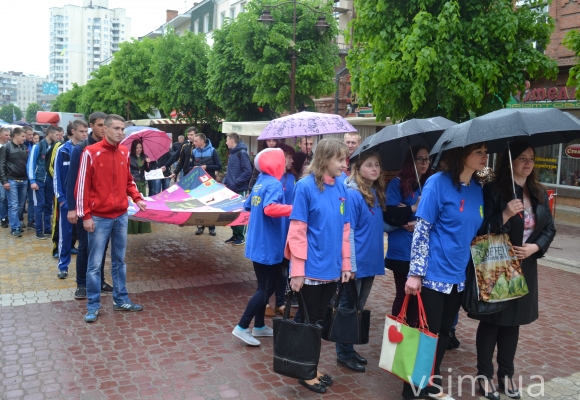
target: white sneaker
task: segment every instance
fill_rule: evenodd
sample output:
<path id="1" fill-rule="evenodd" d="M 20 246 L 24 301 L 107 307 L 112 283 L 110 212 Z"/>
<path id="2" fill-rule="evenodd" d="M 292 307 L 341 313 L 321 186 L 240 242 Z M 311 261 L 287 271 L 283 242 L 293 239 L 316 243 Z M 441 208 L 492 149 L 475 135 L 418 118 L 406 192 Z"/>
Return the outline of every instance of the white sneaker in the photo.
<path id="1" fill-rule="evenodd" d="M 257 337 L 272 337 L 273 335 L 273 329 L 267 326 L 262 327 L 264 328 L 258 329 L 254 327 L 252 330 L 252 336 Z"/>
<path id="2" fill-rule="evenodd" d="M 240 339 L 250 346 L 258 346 L 261 344 L 259 340 L 256 339 L 250 334 L 249 329 L 244 330 L 240 329 L 237 326 L 233 329 L 232 334 Z"/>

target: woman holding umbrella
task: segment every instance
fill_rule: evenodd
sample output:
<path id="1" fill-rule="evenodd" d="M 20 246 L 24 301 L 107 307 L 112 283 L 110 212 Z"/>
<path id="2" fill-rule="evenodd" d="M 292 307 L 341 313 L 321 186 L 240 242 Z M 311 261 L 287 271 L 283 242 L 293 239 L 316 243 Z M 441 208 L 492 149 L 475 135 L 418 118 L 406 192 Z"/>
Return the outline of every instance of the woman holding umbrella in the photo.
<path id="1" fill-rule="evenodd" d="M 444 170 L 430 177 L 423 188 L 421 201 L 416 213 L 416 222 L 412 240 L 409 276 L 405 286 L 406 293 L 412 295 L 421 294 L 430 332 L 439 335 L 434 369 L 433 386 L 424 389 L 428 397 L 436 399 L 453 400 L 451 396 L 441 391 L 442 385 L 440 366 L 448 344 L 450 331 L 461 304 L 466 277 L 466 268 L 470 255 L 470 244 L 480 228 L 483 220 L 483 191 L 475 174 L 486 166 L 488 157 L 486 143 L 477 143 L 461 147 L 457 147 L 447 151 Z M 423 398 L 425 393 L 416 396 L 409 384 L 405 383 L 403 394 L 404 399 Z"/>
<path id="2" fill-rule="evenodd" d="M 147 182 L 145 178 L 145 172 L 150 172 L 150 160 L 143 152 L 143 144 L 141 140 L 134 140 L 131 145 L 130 156 L 130 171 L 140 193 L 145 197 L 147 190 Z M 150 222 L 140 222 L 142 221 L 129 220 L 128 227 L 128 234 L 150 233 L 151 229 Z"/>
<path id="3" fill-rule="evenodd" d="M 401 170 L 395 179 L 391 180 L 387 188 L 387 209 L 383 217 L 388 224 L 398 228 L 388 234 L 388 248 L 385 259 L 385 267 L 393 271 L 396 293 L 392 308 L 392 315 L 398 315 L 405 299 L 405 285 L 409 271 L 412 239 L 416 221 L 415 214 L 418 208 L 421 194 L 420 189 L 431 174 L 429 167 L 430 161 L 428 149 L 423 146 L 413 146 L 407 154 Z M 407 321 L 410 327 L 416 325 L 418 312 L 416 299 L 414 296 L 410 302 L 407 314 Z"/>
<path id="4" fill-rule="evenodd" d="M 499 160 L 495 172 L 495 180 L 484 187 L 484 230 L 489 225 L 491 233 L 508 233 L 517 257 L 522 261 L 521 267 L 528 286 L 529 293 L 521 298 L 509 301 L 507 307 L 500 312 L 487 315 L 467 315 L 480 321 L 476 338 L 478 376 L 486 376 L 488 383 L 486 387 L 484 378 L 479 380 L 480 387 L 486 398 L 494 400 L 501 398 L 493 383 L 494 367 L 492 361 L 494 351 L 497 345 L 498 379 L 500 388 L 507 389 L 506 394 L 512 398 L 520 398 L 521 394 L 512 378 L 514 374 L 514 360 L 517 347 L 520 325 L 528 324 L 538 319 L 538 292 L 537 259 L 542 257 L 548 249 L 556 233 L 546 191 L 539 182 L 534 165 L 535 151 L 528 143 L 521 141 L 510 144 L 511 153 L 506 149 Z M 510 157 L 513 165 L 513 183 L 510 163 Z M 514 182 L 516 199 L 514 199 Z"/>

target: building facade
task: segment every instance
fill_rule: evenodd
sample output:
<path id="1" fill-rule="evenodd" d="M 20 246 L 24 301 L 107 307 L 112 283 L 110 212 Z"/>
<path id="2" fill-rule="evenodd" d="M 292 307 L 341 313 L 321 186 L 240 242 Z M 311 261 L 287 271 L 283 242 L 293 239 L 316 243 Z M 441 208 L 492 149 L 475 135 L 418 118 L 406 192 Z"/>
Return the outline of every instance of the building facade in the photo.
<path id="1" fill-rule="evenodd" d="M 43 95 L 42 90 L 42 85 L 48 81 L 48 77 L 43 77 L 30 75 L 25 75 L 21 72 L 8 71 L 10 72 L 0 72 L 0 107 L 10 104 L 18 106 L 24 114 L 29 104 L 34 103 L 38 103 L 42 105 L 41 96 Z"/>
<path id="2" fill-rule="evenodd" d="M 124 41 L 129 40 L 131 36 L 131 19 L 127 17 L 125 9 L 120 8 L 108 9 L 108 0 L 83 0 L 83 6 L 70 5 L 50 8 L 50 80 L 58 84 L 59 94 L 70 89 L 73 83 L 84 85 L 91 77 L 91 72 L 97 70 L 101 61 L 108 58 L 115 52 L 119 50 L 119 44 Z"/>
<path id="3" fill-rule="evenodd" d="M 507 106 L 511 108 L 557 108 L 574 115 L 580 119 L 580 102 L 576 98 L 576 88 L 567 86 L 570 68 L 578 62 L 573 53 L 561 44 L 567 32 L 573 29 L 580 29 L 580 3 L 572 0 L 554 0 L 549 6 L 548 12 L 555 22 L 555 29 L 551 37 L 551 41 L 545 50 L 545 54 L 557 61 L 559 70 L 558 76 L 555 81 L 541 80 L 526 83 L 526 89 L 524 93 L 519 93 Z M 569 143 L 559 144 L 536 149 L 536 165 L 541 181 L 556 192 L 558 204 L 580 207 L 580 153 L 574 150 L 580 146 L 580 139 Z"/>

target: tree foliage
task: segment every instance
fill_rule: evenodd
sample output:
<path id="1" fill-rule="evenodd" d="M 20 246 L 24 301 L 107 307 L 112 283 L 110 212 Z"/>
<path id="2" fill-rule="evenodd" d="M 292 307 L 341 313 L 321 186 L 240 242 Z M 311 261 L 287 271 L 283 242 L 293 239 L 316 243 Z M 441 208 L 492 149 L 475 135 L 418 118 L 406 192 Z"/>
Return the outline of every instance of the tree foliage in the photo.
<path id="1" fill-rule="evenodd" d="M 142 41 L 134 40 L 131 42 L 125 42 L 120 45 L 120 50 L 114 54 L 114 59 L 110 66 L 111 75 L 113 78 L 113 88 L 125 99 L 130 100 L 132 104 L 136 104 L 141 110 L 147 112 L 157 105 L 155 95 L 151 83 L 153 76 L 151 69 L 152 61 L 154 57 L 155 41 L 146 37 Z"/>
<path id="2" fill-rule="evenodd" d="M 26 121 L 30 123 L 31 122 L 36 122 L 36 113 L 39 111 L 44 111 L 44 110 L 40 104 L 36 103 L 30 103 L 27 108 L 26 111 Z"/>
<path id="3" fill-rule="evenodd" d="M 231 23 L 227 22 L 222 28 L 213 32 L 214 43 L 209 54 L 207 91 L 208 97 L 218 105 L 225 113 L 225 119 L 229 121 L 250 121 L 271 120 L 277 116 L 266 103 L 262 108 L 253 100 L 254 94 L 254 87 L 251 83 L 252 75 L 244 70 L 243 53 L 236 50 L 232 30 L 236 30 L 237 20 Z"/>
<path id="4" fill-rule="evenodd" d="M 580 60 L 580 32 L 575 30 L 570 30 L 565 36 L 563 43 L 567 48 L 574 52 L 578 60 Z M 567 83 L 568 86 L 576 87 L 576 98 L 580 100 L 580 62 L 576 62 L 578 63 L 570 69 L 569 73 L 569 77 Z"/>
<path id="5" fill-rule="evenodd" d="M 13 122 L 13 117 L 15 114 L 16 118 L 16 122 L 17 121 L 21 120 L 23 115 L 22 111 L 18 107 L 13 104 L 9 104 L 0 108 L 0 119 L 4 120 L 4 121 L 9 123 Z"/>
<path id="6" fill-rule="evenodd" d="M 514 8 L 513 0 L 354 0 L 357 17 L 352 21 L 354 46 L 346 59 L 351 75 L 352 88 L 363 103 L 370 102 L 378 119 L 406 119 L 416 117 L 430 117 L 440 115 L 458 121 L 469 118 L 469 110 L 479 115 L 501 108 L 510 99 L 510 94 L 525 90 L 525 80 L 556 77 L 557 64 L 532 46 L 533 41 L 541 48 L 548 43 L 554 23 L 543 10 L 544 0 L 525 0 L 518 8 Z"/>
<path id="7" fill-rule="evenodd" d="M 153 92 L 157 100 L 157 107 L 168 116 L 174 108 L 178 112 L 178 117 L 194 123 L 208 123 L 216 125 L 223 114 L 219 108 L 208 99 L 206 87 L 207 79 L 207 67 L 209 48 L 203 35 L 196 35 L 191 32 L 185 32 L 183 36 L 179 36 L 171 29 L 169 32 L 156 39 L 154 55 L 151 66 L 152 77 L 151 82 Z"/>
<path id="8" fill-rule="evenodd" d="M 78 108 L 80 103 L 83 92 L 85 86 L 80 86 L 76 83 L 72 83 L 72 87 L 69 91 L 59 94 L 56 98 L 51 107 L 51 111 L 60 112 L 69 112 L 71 113 L 80 112 Z"/>
<path id="9" fill-rule="evenodd" d="M 327 23 L 331 26 L 321 36 L 314 27 L 319 15 L 302 5 L 297 6 L 296 44 L 292 43 L 293 31 L 293 6 L 290 2 L 266 0 L 255 0 L 247 4 L 246 12 L 239 14 L 231 33 L 237 50 L 241 55 L 245 71 L 251 76 L 250 83 L 254 88 L 253 101 L 260 105 L 269 105 L 277 112 L 289 111 L 290 95 L 291 54 L 294 49 L 297 54 L 296 68 L 295 103 L 299 109 L 306 105 L 313 110 L 314 106 L 312 97 L 320 97 L 334 92 L 334 67 L 339 64 L 338 47 L 332 42 L 338 33 L 336 21 L 332 15 L 332 3 L 319 0 L 307 0 L 302 2 L 313 8 L 318 7 L 320 11 L 324 11 Z M 269 29 L 257 20 L 267 5 L 274 5 L 271 14 L 275 21 Z"/>

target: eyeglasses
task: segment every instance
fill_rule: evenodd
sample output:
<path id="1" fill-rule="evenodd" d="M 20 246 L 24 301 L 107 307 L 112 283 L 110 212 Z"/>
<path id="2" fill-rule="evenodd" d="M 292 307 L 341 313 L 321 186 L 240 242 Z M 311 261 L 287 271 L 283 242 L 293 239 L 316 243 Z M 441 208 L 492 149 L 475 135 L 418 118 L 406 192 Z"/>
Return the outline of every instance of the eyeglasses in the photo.
<path id="1" fill-rule="evenodd" d="M 429 159 L 431 158 L 427 157 L 424 158 L 419 157 L 415 159 L 416 163 L 421 164 L 429 164 L 431 160 Z"/>
<path id="2" fill-rule="evenodd" d="M 535 163 L 535 159 L 533 158 L 518 157 L 518 161 L 519 161 L 523 163 Z"/>

